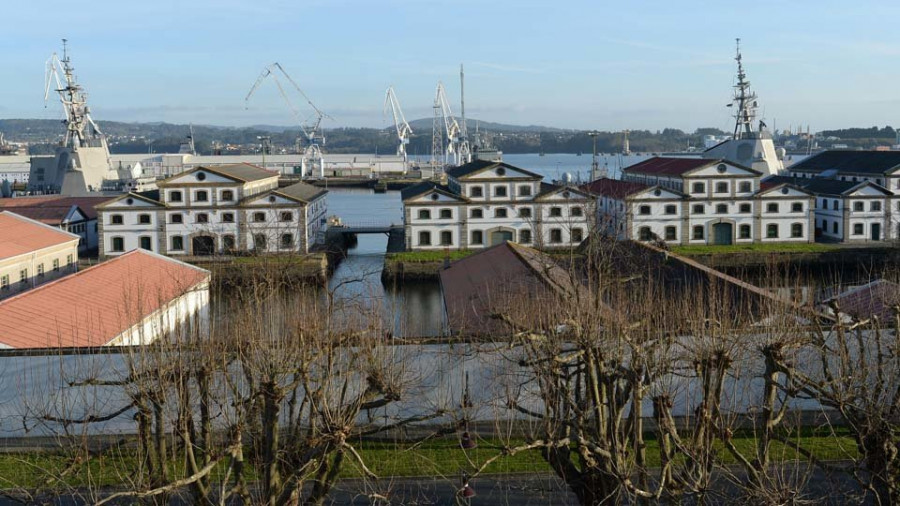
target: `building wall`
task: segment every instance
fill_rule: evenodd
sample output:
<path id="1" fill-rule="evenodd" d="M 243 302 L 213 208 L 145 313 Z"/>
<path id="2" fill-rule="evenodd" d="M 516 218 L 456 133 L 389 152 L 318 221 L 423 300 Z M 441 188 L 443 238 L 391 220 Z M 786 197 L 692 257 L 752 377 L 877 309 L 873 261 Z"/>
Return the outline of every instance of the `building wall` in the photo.
<path id="1" fill-rule="evenodd" d="M 74 239 L 68 243 L 47 248 L 27 254 L 0 260 L 0 299 L 6 298 L 77 271 L 78 255 L 78 240 Z M 58 268 L 54 269 L 54 261 L 58 262 Z"/>
<path id="2" fill-rule="evenodd" d="M 161 338 L 168 337 L 174 339 L 189 337 L 204 337 L 208 334 L 209 326 L 209 279 L 203 283 L 198 285 L 171 301 L 162 308 L 147 316 L 138 323 L 112 339 L 106 346 L 127 346 L 149 344 Z"/>

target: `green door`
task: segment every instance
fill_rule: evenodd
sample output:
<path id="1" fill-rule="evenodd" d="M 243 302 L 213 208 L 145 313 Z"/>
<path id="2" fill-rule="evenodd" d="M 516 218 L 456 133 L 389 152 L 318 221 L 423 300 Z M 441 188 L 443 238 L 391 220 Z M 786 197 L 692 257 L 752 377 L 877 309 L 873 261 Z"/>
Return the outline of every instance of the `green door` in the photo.
<path id="1" fill-rule="evenodd" d="M 718 223 L 713 225 L 713 232 L 714 244 L 719 245 L 728 245 L 732 244 L 732 224 L 728 223 Z"/>
<path id="2" fill-rule="evenodd" d="M 871 240 L 874 241 L 881 241 L 880 224 L 877 223 L 873 223 L 871 226 Z"/>
<path id="3" fill-rule="evenodd" d="M 495 231 L 491 233 L 491 245 L 494 245 L 502 243 L 506 241 L 513 241 L 513 233 L 510 231 Z"/>

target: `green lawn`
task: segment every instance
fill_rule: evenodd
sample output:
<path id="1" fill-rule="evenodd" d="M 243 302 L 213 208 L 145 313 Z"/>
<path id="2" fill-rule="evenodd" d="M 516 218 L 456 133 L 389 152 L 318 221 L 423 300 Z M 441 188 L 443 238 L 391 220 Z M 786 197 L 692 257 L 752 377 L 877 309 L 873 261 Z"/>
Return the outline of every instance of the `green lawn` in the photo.
<path id="1" fill-rule="evenodd" d="M 387 260 L 391 261 L 413 263 L 442 262 L 448 255 L 451 261 L 464 258 L 476 252 L 476 250 L 453 250 L 445 251 L 441 250 L 439 251 L 413 251 L 407 252 L 391 253 L 386 256 Z"/>
<path id="2" fill-rule="evenodd" d="M 363 442 L 356 445 L 367 466 L 380 477 L 425 476 L 457 476 L 461 470 L 471 472 L 487 460 L 503 451 L 503 442 L 497 439 L 479 439 L 477 449 L 463 451 L 455 439 L 440 439 L 416 446 L 390 442 Z M 48 453 L 0 454 L 0 490 L 21 487 L 32 489 L 37 487 L 58 485 L 57 479 L 68 486 L 83 487 L 89 483 L 96 487 L 128 483 L 130 471 L 135 468 L 134 456 L 127 451 L 90 459 L 90 463 L 72 466 L 70 460 L 62 456 Z M 841 460 L 857 456 L 853 439 L 842 433 L 834 436 L 807 432 L 791 439 L 823 460 Z M 487 473 L 551 472 L 538 450 L 530 450 L 499 459 L 486 469 Z M 775 461 L 796 460 L 798 455 L 791 447 L 778 443 L 772 443 L 772 456 Z M 733 441 L 741 453 L 751 458 L 755 449 L 756 439 L 740 434 Z M 363 473 L 353 458 L 346 458 L 340 474 L 344 478 L 362 477 Z M 651 438 L 646 441 L 649 466 L 659 466 L 658 442 Z M 729 465 L 736 463 L 732 455 L 719 445 L 716 452 L 722 464 Z M 179 461 L 171 466 L 172 478 L 184 477 L 183 463 Z M 213 475 L 213 481 L 222 479 L 225 463 Z M 524 444 L 520 439 L 508 442 L 510 446 Z M 248 480 L 255 479 L 248 465 Z"/>
<path id="3" fill-rule="evenodd" d="M 833 251 L 841 246 L 833 244 L 811 243 L 756 243 L 754 244 L 710 245 L 697 245 L 675 246 L 671 248 L 672 252 L 682 255 L 730 254 L 747 253 L 817 253 Z"/>

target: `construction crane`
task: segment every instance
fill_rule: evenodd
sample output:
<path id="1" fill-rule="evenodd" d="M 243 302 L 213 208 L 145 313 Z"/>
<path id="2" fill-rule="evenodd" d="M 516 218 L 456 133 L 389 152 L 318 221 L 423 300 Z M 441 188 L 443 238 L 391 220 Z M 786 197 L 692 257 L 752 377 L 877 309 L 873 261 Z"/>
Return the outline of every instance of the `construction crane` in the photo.
<path id="1" fill-rule="evenodd" d="M 453 165 L 460 165 L 461 161 L 461 155 L 459 147 L 460 143 L 460 128 L 459 124 L 452 114 L 452 111 L 443 85 L 440 81 L 437 86 L 434 108 L 435 112 L 435 121 L 432 128 L 438 129 L 441 123 L 444 128 L 441 136 L 446 135 L 446 150 L 441 149 L 445 156 L 443 163 L 445 165 L 451 162 L 445 158 L 451 156 Z M 433 139 L 437 140 L 437 135 L 435 132 Z"/>
<path id="2" fill-rule="evenodd" d="M 394 123 L 399 141 L 399 145 L 397 151 L 397 155 L 402 157 L 405 165 L 407 164 L 408 158 L 406 147 L 409 142 L 413 132 L 403 113 L 398 99 L 392 85 L 387 89 L 384 106 L 384 113 L 390 107 Z"/>
<path id="3" fill-rule="evenodd" d="M 63 56 L 60 60 L 57 54 L 53 53 L 46 63 L 45 82 L 45 109 L 47 106 L 51 91 L 58 93 L 61 102 L 65 113 L 66 134 L 64 145 L 71 147 L 88 147 L 98 145 L 103 134 L 92 118 L 88 107 L 84 90 L 75 80 L 74 71 L 67 50 L 67 40 L 62 38 L 63 46 Z"/>
<path id="4" fill-rule="evenodd" d="M 290 109 L 301 130 L 306 142 L 303 154 L 301 173 L 304 177 L 309 175 L 317 168 L 320 177 L 324 177 L 324 162 L 321 148 L 325 143 L 325 138 L 320 125 L 325 118 L 332 119 L 315 105 L 278 62 L 265 66 L 245 98 L 245 108 L 248 108 L 250 98 L 266 78 L 271 77 L 275 82 L 280 94 Z M 306 101 L 309 106 L 313 111 L 314 121 L 309 118 L 302 118 L 300 112 L 293 104 L 278 77 L 279 72 L 287 80 Z"/>

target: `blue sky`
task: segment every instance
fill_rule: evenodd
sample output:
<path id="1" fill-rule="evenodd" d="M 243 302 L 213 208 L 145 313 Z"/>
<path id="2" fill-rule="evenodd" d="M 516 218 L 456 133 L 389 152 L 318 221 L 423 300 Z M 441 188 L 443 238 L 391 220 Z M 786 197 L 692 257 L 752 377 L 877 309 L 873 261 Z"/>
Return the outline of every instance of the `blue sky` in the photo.
<path id="1" fill-rule="evenodd" d="M 96 0 L 81 2 L 9 0 L 4 7 L 4 27 L 0 34 L 0 118 L 59 118 L 59 103 L 43 104 L 43 63 L 60 45 L 59 38 L 67 37 L 79 81 L 87 88 L 95 119 L 233 125 L 294 123 L 272 82 L 265 83 L 245 109 L 244 97 L 264 65 L 278 60 L 320 107 L 335 119 L 325 126 L 389 126 L 381 110 L 386 87 L 393 84 L 409 119 L 430 116 L 435 84 L 442 79 L 458 110 L 458 64 L 466 65 L 467 116 L 490 121 L 602 130 L 716 127 L 730 130 L 728 103 L 734 76 L 734 37 L 741 37 L 746 67 L 769 126 L 809 125 L 815 130 L 845 126 L 900 125 L 900 30 L 900 2 L 761 1 L 751 2 L 459 0 L 159 0 L 150 2 Z"/>

